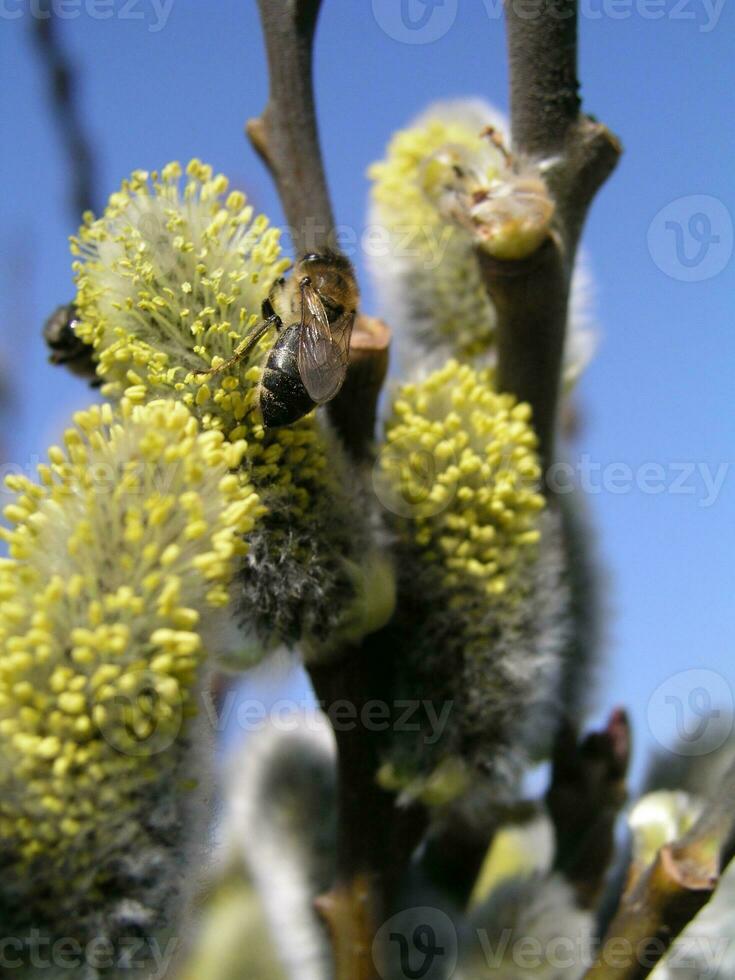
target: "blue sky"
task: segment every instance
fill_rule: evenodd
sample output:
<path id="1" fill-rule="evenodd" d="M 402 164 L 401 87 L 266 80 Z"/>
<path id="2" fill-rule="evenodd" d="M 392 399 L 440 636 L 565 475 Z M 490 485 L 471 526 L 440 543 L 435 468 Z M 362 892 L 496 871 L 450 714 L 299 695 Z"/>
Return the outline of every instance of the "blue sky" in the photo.
<path id="1" fill-rule="evenodd" d="M 587 468 L 588 499 L 606 575 L 607 657 L 596 698 L 597 718 L 620 702 L 633 711 L 639 764 L 647 749 L 675 732 L 677 697 L 687 726 L 695 723 L 702 697 L 725 704 L 733 697 L 733 572 L 735 568 L 735 458 L 732 415 L 734 368 L 732 216 L 735 211 L 732 45 L 735 3 L 719 0 L 584 0 L 581 22 L 581 73 L 585 106 L 620 135 L 627 149 L 622 164 L 594 205 L 583 242 L 597 283 L 597 313 L 604 341 L 578 392 L 583 428 L 568 457 Z M 208 4 L 177 0 L 63 0 L 63 41 L 79 67 L 81 104 L 98 156 L 100 194 L 108 194 L 130 170 L 200 155 L 247 190 L 257 207 L 279 220 L 280 210 L 268 177 L 243 136 L 243 122 L 264 106 L 268 85 L 254 2 L 226 0 Z M 32 0 L 0 0 L 0 95 L 3 123 L 0 294 L 0 353 L 14 394 L 3 436 L 6 457 L 25 466 L 43 452 L 73 410 L 90 400 L 86 387 L 47 365 L 39 333 L 45 315 L 72 294 L 67 239 L 75 224 L 68 210 L 66 169 L 29 34 Z M 381 155 L 390 134 L 435 99 L 472 95 L 506 106 L 505 42 L 499 3 L 448 0 L 429 11 L 423 34 L 400 21 L 397 0 L 326 1 L 318 40 L 317 89 L 325 155 L 338 222 L 360 229 L 365 222 L 366 166 Z M 410 0 L 407 15 L 419 20 L 423 4 Z M 369 282 L 362 277 L 365 306 L 373 303 Z"/>

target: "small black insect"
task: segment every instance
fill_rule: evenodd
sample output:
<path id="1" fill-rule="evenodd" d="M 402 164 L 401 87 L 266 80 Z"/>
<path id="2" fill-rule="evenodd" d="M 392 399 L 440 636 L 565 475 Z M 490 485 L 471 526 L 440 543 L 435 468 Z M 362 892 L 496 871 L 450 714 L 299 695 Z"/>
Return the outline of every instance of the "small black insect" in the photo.
<path id="1" fill-rule="evenodd" d="M 76 331 L 79 318 L 74 304 L 67 304 L 58 307 L 45 323 L 42 334 L 50 351 L 49 359 L 51 363 L 65 366 L 74 374 L 89 380 L 93 386 L 100 385 L 100 380 L 96 374 L 96 363 L 93 356 L 93 346 L 80 339 Z"/>
<path id="2" fill-rule="evenodd" d="M 228 370 L 246 356 L 272 326 L 278 331 L 279 337 L 269 354 L 262 375 L 259 400 L 264 426 L 270 428 L 292 424 L 316 406 L 330 401 L 338 392 L 344 380 L 348 366 L 350 341 L 360 295 L 352 267 L 345 257 L 332 253 L 311 253 L 299 260 L 288 280 L 278 280 L 263 305 L 264 321 L 255 328 L 229 360 L 206 373 L 214 375 Z"/>

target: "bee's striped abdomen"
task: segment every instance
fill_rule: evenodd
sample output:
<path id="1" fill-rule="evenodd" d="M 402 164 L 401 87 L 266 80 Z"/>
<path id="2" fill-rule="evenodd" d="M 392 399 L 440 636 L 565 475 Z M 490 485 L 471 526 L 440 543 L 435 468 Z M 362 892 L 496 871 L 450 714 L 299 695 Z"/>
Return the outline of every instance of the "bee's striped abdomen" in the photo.
<path id="1" fill-rule="evenodd" d="M 261 378 L 260 397 L 260 405 L 264 427 L 273 428 L 291 424 L 311 411 L 315 404 L 308 394 L 300 378 L 297 359 L 300 324 L 294 324 L 283 330 L 269 355 Z"/>

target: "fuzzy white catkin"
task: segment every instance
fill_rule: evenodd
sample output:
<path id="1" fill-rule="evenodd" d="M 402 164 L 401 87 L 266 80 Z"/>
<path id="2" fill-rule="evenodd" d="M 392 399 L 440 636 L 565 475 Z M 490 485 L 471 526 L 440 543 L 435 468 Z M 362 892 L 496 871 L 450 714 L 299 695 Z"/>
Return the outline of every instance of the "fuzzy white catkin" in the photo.
<path id="1" fill-rule="evenodd" d="M 500 151 L 479 134 L 489 126 L 508 144 L 508 120 L 494 107 L 478 99 L 460 99 L 435 103 L 394 136 L 383 160 L 369 168 L 372 185 L 368 213 L 368 226 L 381 230 L 380 247 L 371 248 L 366 257 L 378 296 L 380 313 L 394 329 L 394 347 L 403 366 L 416 366 L 417 357 L 433 368 L 448 356 L 494 362 L 496 314 L 482 282 L 470 233 L 445 220 L 423 189 L 428 162 L 445 148 L 461 154 L 476 154 L 482 168 L 489 168 L 491 178 L 502 181 L 506 163 Z M 591 304 L 591 278 L 586 260 L 579 256 L 573 275 L 564 370 L 565 384 L 574 385 L 591 358 L 598 342 Z"/>
<path id="2" fill-rule="evenodd" d="M 250 737 L 230 763 L 226 787 L 224 836 L 228 846 L 239 849 L 257 889 L 274 937 L 283 937 L 278 949 L 284 967 L 291 980 L 326 980 L 332 956 L 324 929 L 314 909 L 314 899 L 329 889 L 332 879 L 336 838 L 335 789 L 335 749 L 332 731 L 326 719 L 318 713 L 292 714 L 280 727 L 274 722 Z"/>
<path id="3" fill-rule="evenodd" d="M 329 428 L 320 425 L 312 456 L 306 456 L 301 469 L 297 464 L 292 471 L 285 467 L 263 492 L 269 512 L 248 538 L 249 549 L 235 583 L 236 617 L 245 635 L 272 647 L 282 643 L 293 650 L 297 645 L 307 662 L 326 657 L 354 630 L 357 637 L 376 628 L 391 613 L 392 593 L 375 610 L 365 598 L 380 592 L 386 580 L 392 580 L 392 570 L 379 559 L 375 529 L 377 519 L 374 503 L 365 493 L 356 470 Z"/>
<path id="4" fill-rule="evenodd" d="M 573 980 L 582 975 L 589 957 L 595 923 L 593 914 L 579 908 L 573 890 L 563 877 L 553 871 L 554 828 L 547 814 L 540 808 L 523 822 L 504 824 L 495 833 L 476 883 L 461 936 L 460 964 L 456 976 L 461 980 L 521 980 L 526 976 L 548 980 Z"/>
<path id="5" fill-rule="evenodd" d="M 511 878 L 497 887 L 484 904 L 474 910 L 470 917 L 470 928 L 465 932 L 457 980 L 522 980 L 527 977 L 536 980 L 575 980 L 585 974 L 594 930 L 594 916 L 577 906 L 572 888 L 560 875 Z"/>

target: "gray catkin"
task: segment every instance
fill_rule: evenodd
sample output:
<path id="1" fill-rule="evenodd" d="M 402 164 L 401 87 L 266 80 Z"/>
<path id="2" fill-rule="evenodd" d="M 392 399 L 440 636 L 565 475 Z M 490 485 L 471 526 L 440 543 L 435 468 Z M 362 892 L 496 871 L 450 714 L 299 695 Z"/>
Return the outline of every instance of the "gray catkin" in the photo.
<path id="1" fill-rule="evenodd" d="M 396 667 L 398 696 L 434 702 L 434 716 L 444 716 L 447 724 L 436 742 L 425 724 L 419 732 L 393 732 L 384 760 L 409 777 L 426 778 L 446 757 L 459 756 L 467 763 L 477 788 L 490 786 L 496 802 L 511 796 L 528 761 L 548 752 L 559 716 L 562 661 L 572 630 L 570 583 L 559 516 L 547 511 L 540 520 L 542 534 L 537 561 L 530 565 L 524 596 L 514 607 L 478 599 L 474 605 L 455 612 L 430 566 L 404 545 L 400 568 L 398 634 L 393 640 L 402 654 Z"/>
<path id="2" fill-rule="evenodd" d="M 248 537 L 249 549 L 235 586 L 236 615 L 244 630 L 252 633 L 266 646 L 284 645 L 292 649 L 305 639 L 318 644 L 329 641 L 339 628 L 346 611 L 357 596 L 355 570 L 373 541 L 373 519 L 367 497 L 353 468 L 335 437 L 325 429 L 324 433 L 329 467 L 327 478 L 302 481 L 296 471 L 293 482 L 306 490 L 310 501 L 308 513 L 295 512 L 288 488 L 276 486 L 257 487 L 269 512 Z"/>
<path id="3" fill-rule="evenodd" d="M 604 598 L 606 574 L 598 553 L 596 534 L 589 517 L 587 505 L 580 493 L 558 495 L 555 499 L 562 531 L 573 624 L 565 648 L 560 689 L 561 707 L 565 718 L 572 726 L 579 727 L 594 706 L 592 699 L 605 640 L 606 606 Z"/>
<path id="4" fill-rule="evenodd" d="M 323 980 L 328 977 L 331 955 L 324 929 L 314 909 L 314 899 L 329 889 L 333 878 L 336 835 L 336 778 L 334 741 L 328 721 L 318 714 L 293 715 L 288 722 L 289 731 L 279 730 L 274 723 L 249 739 L 230 764 L 226 796 L 225 837 L 239 848 L 262 901 L 274 937 L 285 937 L 278 951 L 289 976 L 296 980 Z"/>

